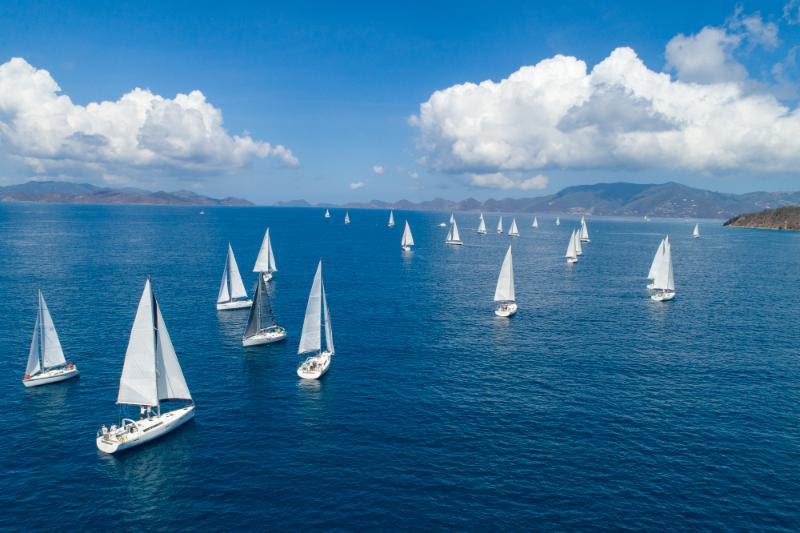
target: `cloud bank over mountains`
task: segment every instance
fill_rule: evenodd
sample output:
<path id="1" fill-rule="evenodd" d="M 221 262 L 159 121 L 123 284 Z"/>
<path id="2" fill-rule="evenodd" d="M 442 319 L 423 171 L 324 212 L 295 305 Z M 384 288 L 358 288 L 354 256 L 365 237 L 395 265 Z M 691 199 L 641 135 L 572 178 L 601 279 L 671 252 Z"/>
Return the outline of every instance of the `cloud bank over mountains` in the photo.
<path id="1" fill-rule="evenodd" d="M 177 95 L 171 100 L 136 87 L 116 101 L 93 102 L 85 106 L 74 104 L 46 70 L 36 68 L 19 57 L 0 65 L 0 151 L 2 155 L 18 162 L 31 173 L 41 176 L 82 177 L 92 176 L 108 182 L 127 181 L 142 175 L 195 178 L 228 173 L 244 168 L 257 158 L 275 158 L 285 165 L 296 166 L 299 161 L 288 148 L 257 140 L 248 135 L 231 135 L 223 126 L 222 112 L 207 101 L 200 91 Z"/>
<path id="2" fill-rule="evenodd" d="M 745 171 L 762 173 L 796 171 L 800 166 L 800 110 L 781 101 L 769 85 L 751 80 L 744 65 L 736 60 L 736 51 L 771 50 L 779 45 L 778 26 L 757 14 L 745 15 L 739 9 L 720 27 L 705 27 L 695 35 L 676 35 L 665 47 L 667 73 L 649 69 L 631 47 L 618 47 L 591 69 L 579 58 L 559 55 L 522 67 L 502 81 L 466 82 L 434 92 L 409 121 L 418 129 L 418 148 L 423 152 L 422 162 L 433 170 L 467 176 L 470 184 L 503 189 L 514 188 L 512 176 L 557 169 L 657 169 L 718 173 Z"/>

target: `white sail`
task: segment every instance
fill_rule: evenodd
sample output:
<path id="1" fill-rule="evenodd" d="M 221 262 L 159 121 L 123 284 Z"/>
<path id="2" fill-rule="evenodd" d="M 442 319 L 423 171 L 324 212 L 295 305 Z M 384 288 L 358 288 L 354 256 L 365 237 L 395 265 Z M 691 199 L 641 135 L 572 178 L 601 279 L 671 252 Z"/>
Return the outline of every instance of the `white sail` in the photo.
<path id="1" fill-rule="evenodd" d="M 558 217 L 557 216 L 555 224 L 558 226 L 560 226 L 560 218 Z"/>
<path id="2" fill-rule="evenodd" d="M 511 246 L 509 246 L 501 268 L 497 283 L 494 297 L 494 301 L 515 301 L 515 294 L 513 268 L 513 264 Z"/>
<path id="3" fill-rule="evenodd" d="M 408 246 L 413 246 L 414 242 L 410 227 L 406 220 L 404 230 L 401 241 L 401 246 L 405 247 Z"/>
<path id="4" fill-rule="evenodd" d="M 345 224 L 349 224 L 350 222 L 349 211 L 347 211 L 345 217 L 344 222 Z"/>
<path id="5" fill-rule="evenodd" d="M 576 230 L 574 231 L 575 237 L 575 247 L 576 253 L 578 256 L 582 255 L 582 248 L 580 236 L 580 230 Z"/>
<path id="6" fill-rule="evenodd" d="M 497 233 L 503 233 L 503 223 L 502 214 L 499 218 L 497 228 Z"/>
<path id="7" fill-rule="evenodd" d="M 481 212 L 480 217 L 479 224 L 478 233 L 484 234 L 487 232 L 484 218 Z"/>
<path id="8" fill-rule="evenodd" d="M 300 354 L 317 351 L 321 349 L 322 277 L 322 262 L 320 261 L 314 278 L 308 299 L 298 352 Z"/>
<path id="9" fill-rule="evenodd" d="M 326 219 L 331 217 L 330 213 L 328 209 L 326 209 L 325 213 L 324 218 L 327 218 Z"/>
<path id="10" fill-rule="evenodd" d="M 584 217 L 582 217 L 581 222 L 580 239 L 585 241 L 589 241 L 589 236 L 588 227 Z"/>
<path id="11" fill-rule="evenodd" d="M 163 400 L 177 399 L 186 400 L 193 400 L 185 380 L 159 306 L 156 302 L 157 345 L 156 354 L 156 368 L 158 399 Z"/>
<path id="12" fill-rule="evenodd" d="M 458 228 L 457 223 L 454 218 L 453 221 L 448 232 L 446 241 L 451 242 L 461 242 L 460 235 Z"/>
<path id="13" fill-rule="evenodd" d="M 224 268 L 220 287 L 218 295 L 217 303 L 221 303 L 228 302 L 230 299 L 229 287 L 228 262 L 226 258 L 226 263 Z"/>
<path id="14" fill-rule="evenodd" d="M 692 234 L 695 238 L 700 236 L 699 224 L 696 224 L 693 230 Z"/>
<path id="15" fill-rule="evenodd" d="M 455 214 L 451 212 L 451 214 L 449 222 L 451 224 L 453 224 L 455 220 L 454 215 Z"/>
<path id="16" fill-rule="evenodd" d="M 664 251 L 665 243 L 665 239 L 662 239 L 651 263 L 650 268 L 648 272 L 647 279 L 655 279 L 658 270 L 661 264 L 661 259 L 663 255 Z"/>
<path id="17" fill-rule="evenodd" d="M 46 370 L 50 368 L 66 364 L 66 362 L 60 342 L 53 322 L 47 306 L 41 291 L 39 291 L 40 313 L 41 320 L 37 320 L 42 330 L 42 341 L 40 347 L 42 358 L 42 370 Z"/>
<path id="18" fill-rule="evenodd" d="M 394 217 L 393 214 L 393 210 L 390 210 L 389 220 L 388 223 L 388 227 L 394 227 L 395 225 Z"/>
<path id="19" fill-rule="evenodd" d="M 120 382 L 117 404 L 124 404 L 154 406 L 159 405 L 156 372 L 156 325 L 153 319 L 153 305 L 154 301 L 149 278 L 145 284 L 131 331 Z"/>
<path id="20" fill-rule="evenodd" d="M 231 299 L 246 297 L 247 293 L 243 283 L 231 245 L 229 243 L 228 250 L 228 261 L 229 289 Z"/>
<path id="21" fill-rule="evenodd" d="M 519 232 L 516 223 L 515 219 L 516 218 L 512 219 L 512 223 L 508 234 L 511 236 L 519 236 Z"/>
<path id="22" fill-rule="evenodd" d="M 333 355 L 335 351 L 332 334 L 332 326 L 330 318 L 330 312 L 328 304 L 324 285 L 324 281 L 321 280 L 322 308 L 323 314 L 325 335 L 327 350 Z M 320 263 L 320 269 L 321 267 L 321 261 Z"/>
<path id="23" fill-rule="evenodd" d="M 665 243 L 663 255 L 661 257 L 660 262 L 660 266 L 658 267 L 652 288 L 656 290 L 661 290 L 674 291 L 675 287 L 671 253 L 671 246 L 667 243 Z"/>
<path id="24" fill-rule="evenodd" d="M 539 226 L 537 217 L 534 217 L 533 223 L 532 226 L 534 228 L 538 228 Z"/>
<path id="25" fill-rule="evenodd" d="M 577 255 L 575 245 L 575 234 L 573 230 L 570 238 L 565 256 L 566 258 L 571 259 L 577 259 Z"/>
<path id="26" fill-rule="evenodd" d="M 29 355 L 26 367 L 25 374 L 28 376 L 32 376 L 42 370 L 41 365 L 41 343 L 42 339 L 41 328 L 41 308 L 39 308 L 33 332 L 32 339 L 29 351 Z"/>
<path id="27" fill-rule="evenodd" d="M 271 273 L 277 271 L 274 255 L 271 244 L 270 233 L 269 227 L 267 229 L 252 272 Z"/>

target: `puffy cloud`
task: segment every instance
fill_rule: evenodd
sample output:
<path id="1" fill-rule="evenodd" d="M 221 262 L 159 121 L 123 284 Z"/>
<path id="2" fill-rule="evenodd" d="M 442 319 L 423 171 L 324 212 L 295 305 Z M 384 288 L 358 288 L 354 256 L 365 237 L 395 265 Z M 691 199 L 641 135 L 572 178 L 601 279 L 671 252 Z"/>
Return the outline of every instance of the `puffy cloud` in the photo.
<path id="1" fill-rule="evenodd" d="M 373 174 L 374 173 L 380 175 L 384 174 L 385 170 L 386 169 L 382 166 L 380 165 L 376 165 L 372 167 Z"/>
<path id="2" fill-rule="evenodd" d="M 779 44 L 779 30 L 777 24 L 770 22 L 765 22 L 758 12 L 748 15 L 743 15 L 742 7 L 737 7 L 733 16 L 727 21 L 727 26 L 734 31 L 740 31 L 754 45 L 759 45 L 769 49 L 775 49 Z"/>
<path id="3" fill-rule="evenodd" d="M 733 46 L 743 37 L 707 28 L 694 36 L 673 42 L 668 57 L 679 73 L 679 79 L 649 69 L 631 48 L 618 48 L 590 71 L 582 60 L 560 55 L 521 68 L 500 82 L 464 83 L 434 92 L 410 121 L 419 131 L 418 146 L 425 153 L 421 161 L 433 169 L 446 172 L 491 175 L 502 172 L 560 168 L 571 169 L 639 168 L 702 171 L 795 171 L 800 165 L 800 110 L 783 104 L 765 89 L 742 78 L 747 73 L 730 64 L 725 48 Z M 707 56 L 696 60 L 705 65 L 707 73 L 722 68 L 699 84 L 701 69 L 686 57 L 694 46 L 696 55 L 705 50 Z M 502 185 L 503 179 L 481 177 L 477 179 Z"/>
<path id="4" fill-rule="evenodd" d="M 740 45 L 742 37 L 738 35 L 731 35 L 724 28 L 705 27 L 698 34 L 687 36 L 680 34 L 672 38 L 666 46 L 666 56 L 668 68 L 673 68 L 677 73 L 679 79 L 690 82 L 709 83 L 732 81 L 740 81 L 747 78 L 747 72 L 744 66 L 735 61 L 732 56 L 733 50 Z"/>
<path id="5" fill-rule="evenodd" d="M 549 180 L 546 176 L 540 174 L 526 179 L 513 179 L 500 172 L 495 173 L 481 174 L 472 174 L 470 177 L 470 183 L 474 186 L 482 188 L 501 189 L 511 189 L 526 190 L 543 189 L 547 187 Z"/>
<path id="6" fill-rule="evenodd" d="M 176 95 L 172 100 L 137 87 L 116 101 L 93 102 L 85 106 L 74 104 L 69 97 L 60 93 L 60 87 L 46 70 L 35 68 L 19 57 L 0 65 L 0 149 L 4 154 L 21 162 L 39 175 L 96 175 L 110 180 L 147 173 L 172 176 L 198 176 L 231 172 L 246 166 L 255 158 L 275 157 L 290 167 L 299 164 L 297 159 L 287 147 L 256 140 L 248 135 L 230 135 L 223 126 L 222 112 L 209 103 L 200 91 Z"/>
<path id="7" fill-rule="evenodd" d="M 356 190 L 364 188 L 367 185 L 362 181 L 358 181 L 354 182 L 351 182 L 349 186 L 350 190 Z"/>

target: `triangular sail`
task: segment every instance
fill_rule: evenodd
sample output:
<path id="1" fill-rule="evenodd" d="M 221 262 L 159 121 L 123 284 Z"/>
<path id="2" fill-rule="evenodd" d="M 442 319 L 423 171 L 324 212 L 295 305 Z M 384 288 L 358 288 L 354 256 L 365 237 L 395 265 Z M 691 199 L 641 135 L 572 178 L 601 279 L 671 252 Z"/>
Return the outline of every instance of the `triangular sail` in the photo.
<path id="1" fill-rule="evenodd" d="M 349 224 L 350 222 L 349 212 L 346 212 L 345 218 L 344 221 L 345 224 Z"/>
<path id="2" fill-rule="evenodd" d="M 511 246 L 509 246 L 503 262 L 501 268 L 497 283 L 494 297 L 494 301 L 515 301 L 515 292 L 513 270 L 513 264 Z"/>
<path id="3" fill-rule="evenodd" d="M 117 403 L 122 404 L 154 406 L 159 405 L 156 373 L 156 325 L 153 314 L 154 299 L 149 278 L 145 284 L 131 331 L 120 381 Z"/>
<path id="4" fill-rule="evenodd" d="M 651 263 L 650 268 L 648 272 L 647 279 L 655 279 L 656 275 L 661 264 L 661 259 L 663 255 L 665 246 L 665 239 L 662 239 Z"/>
<path id="5" fill-rule="evenodd" d="M 163 400 L 179 399 L 184 400 L 192 400 L 192 398 L 179 363 L 159 306 L 154 298 L 157 321 L 157 334 L 156 367 L 158 399 Z"/>
<path id="6" fill-rule="evenodd" d="M 534 217 L 533 223 L 532 226 L 534 228 L 538 228 L 539 226 L 537 217 Z"/>
<path id="7" fill-rule="evenodd" d="M 393 211 L 390 211 L 389 219 L 388 224 L 389 227 L 394 227 L 395 225 L 394 217 L 393 215 Z"/>
<path id="8" fill-rule="evenodd" d="M 328 209 L 326 209 L 324 217 L 326 218 L 330 218 L 330 213 Z"/>
<path id="9" fill-rule="evenodd" d="M 302 329 L 301 338 L 298 350 L 298 354 L 317 351 L 321 350 L 321 325 L 322 303 L 322 262 L 320 261 L 313 281 L 308 300 Z"/>
<path id="10" fill-rule="evenodd" d="M 263 277 L 259 276 L 253 298 L 253 304 L 250 309 L 248 320 L 243 336 L 244 338 L 248 338 L 258 333 L 262 327 L 262 308 L 261 310 L 263 294 Z"/>
<path id="11" fill-rule="evenodd" d="M 229 289 L 228 262 L 226 258 L 226 263 L 223 272 L 220 288 L 218 294 L 217 303 L 222 303 L 227 302 L 231 299 L 230 296 Z"/>
<path id="12" fill-rule="evenodd" d="M 405 247 L 406 246 L 413 246 L 414 242 L 410 227 L 406 220 L 404 230 L 401 241 L 401 246 Z"/>
<path id="13" fill-rule="evenodd" d="M 578 255 L 582 255 L 582 248 L 580 236 L 580 230 L 576 230 L 574 231 L 575 237 L 575 246 L 576 254 Z"/>
<path id="14" fill-rule="evenodd" d="M 253 268 L 253 272 L 264 272 L 271 273 L 277 271 L 275 259 L 271 244 L 270 233 L 270 229 L 267 228 L 255 264 Z"/>
<path id="15" fill-rule="evenodd" d="M 39 291 L 40 309 L 41 320 L 39 322 L 42 332 L 42 338 L 43 344 L 39 346 L 42 354 L 42 369 L 46 370 L 50 368 L 66 364 L 66 362 L 60 342 L 53 322 L 47 306 L 41 291 Z"/>
<path id="16" fill-rule="evenodd" d="M 512 223 L 510 228 L 509 231 L 509 235 L 514 236 L 518 236 L 519 234 L 515 219 L 516 218 L 512 219 Z"/>
<path id="17" fill-rule="evenodd" d="M 454 213 L 451 212 L 451 215 L 449 221 L 450 224 L 453 224 L 455 221 Z"/>
<path id="18" fill-rule="evenodd" d="M 692 233 L 694 237 L 699 237 L 700 233 L 699 226 L 699 224 L 696 224 L 694 228 Z"/>
<path id="19" fill-rule="evenodd" d="M 335 350 L 333 342 L 332 330 L 332 326 L 330 318 L 330 312 L 328 304 L 324 285 L 324 281 L 321 280 L 322 308 L 323 314 L 326 345 L 328 351 L 332 354 L 334 354 Z"/>
<path id="20" fill-rule="evenodd" d="M 674 291 L 675 289 L 674 278 L 671 255 L 671 247 L 669 243 L 665 243 L 663 253 L 660 259 L 660 266 L 658 267 L 652 288 L 658 290 L 663 290 Z"/>
<path id="21" fill-rule="evenodd" d="M 28 376 L 32 376 L 41 371 L 41 343 L 42 339 L 41 328 L 41 308 L 39 308 L 33 332 L 25 374 Z"/>
<path id="22" fill-rule="evenodd" d="M 503 231 L 503 221 L 502 216 L 500 216 L 498 221 L 497 230 L 498 233 L 502 233 Z"/>
<path id="23" fill-rule="evenodd" d="M 588 227 L 584 217 L 582 217 L 581 221 L 581 225 L 580 236 L 581 240 L 587 241 L 589 240 L 589 236 Z"/>
<path id="24" fill-rule="evenodd" d="M 481 233 L 486 233 L 486 227 L 484 218 L 481 212 L 480 216 L 478 232 Z"/>
<path id="25" fill-rule="evenodd" d="M 461 241 L 459 232 L 456 220 L 454 218 L 453 220 L 449 234 L 449 240 L 456 242 L 460 242 Z"/>
<path id="26" fill-rule="evenodd" d="M 242 280 L 231 245 L 229 243 L 228 250 L 228 262 L 227 269 L 228 267 L 230 299 L 246 297 L 247 293 Z"/>
<path id="27" fill-rule="evenodd" d="M 575 245 L 575 234 L 573 230 L 570 238 L 565 256 L 566 258 L 577 259 L 577 255 Z"/>
<path id="28" fill-rule="evenodd" d="M 558 217 L 557 216 L 555 224 L 558 226 L 560 226 L 560 218 Z"/>

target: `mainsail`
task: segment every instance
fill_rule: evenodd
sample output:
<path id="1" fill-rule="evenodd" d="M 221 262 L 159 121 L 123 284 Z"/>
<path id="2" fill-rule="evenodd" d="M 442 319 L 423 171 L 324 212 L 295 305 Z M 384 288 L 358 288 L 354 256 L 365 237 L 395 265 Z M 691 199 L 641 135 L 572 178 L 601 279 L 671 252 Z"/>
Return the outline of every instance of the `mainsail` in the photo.
<path id="1" fill-rule="evenodd" d="M 298 355 L 322 350 L 321 331 L 324 326 L 327 349 L 330 353 L 334 353 L 330 316 L 322 278 L 322 261 L 320 261 L 314 278 L 309 296 L 298 351 Z"/>
<path id="2" fill-rule="evenodd" d="M 656 290 L 675 291 L 675 287 L 673 269 L 671 255 L 671 247 L 669 243 L 665 243 L 663 254 L 660 259 L 660 265 L 657 270 L 652 288 Z"/>
<path id="3" fill-rule="evenodd" d="M 580 230 L 578 229 L 579 230 L 574 230 L 575 238 L 575 246 L 576 254 L 580 256 L 581 254 L 582 256 L 582 248 L 580 236 Z"/>
<path id="4" fill-rule="evenodd" d="M 658 271 L 662 264 L 661 260 L 668 242 L 668 237 L 664 239 L 663 238 L 655 254 L 648 272 L 647 279 L 655 279 Z"/>
<path id="5" fill-rule="evenodd" d="M 513 270 L 513 266 L 511 246 L 509 246 L 502 265 L 498 279 L 494 297 L 494 301 L 515 301 L 515 294 Z"/>
<path id="6" fill-rule="evenodd" d="M 699 224 L 696 224 L 693 230 L 692 235 L 696 238 L 700 236 Z"/>
<path id="7" fill-rule="evenodd" d="M 560 226 L 560 219 L 561 218 L 557 217 L 555 222 L 556 226 Z"/>
<path id="8" fill-rule="evenodd" d="M 511 236 L 519 236 L 519 232 L 517 227 L 515 217 L 514 219 L 513 217 L 511 226 L 508 234 Z"/>
<path id="9" fill-rule="evenodd" d="M 446 237 L 446 242 L 459 242 L 461 241 L 459 232 L 456 220 L 453 218 L 450 228 Z"/>
<path id="10" fill-rule="evenodd" d="M 499 218 L 497 228 L 497 233 L 503 233 L 503 223 L 502 214 Z"/>
<path id="11" fill-rule="evenodd" d="M 267 229 L 252 272 L 271 273 L 276 272 L 277 270 L 274 254 L 272 249 L 269 228 Z"/>
<path id="12" fill-rule="evenodd" d="M 539 226 L 537 217 L 534 217 L 533 223 L 532 226 L 534 228 L 538 228 Z"/>
<path id="13" fill-rule="evenodd" d="M 251 337 L 267 327 L 275 324 L 272 310 L 268 294 L 265 293 L 266 289 L 263 277 L 259 277 L 255 291 L 253 302 L 251 307 L 247 325 L 243 335 L 244 338 Z"/>
<path id="14" fill-rule="evenodd" d="M 588 227 L 585 218 L 582 216 L 581 220 L 580 239 L 581 240 L 585 241 L 589 241 L 589 236 Z"/>
<path id="15" fill-rule="evenodd" d="M 246 297 L 247 295 L 231 245 L 229 243 L 225 267 L 223 273 L 217 303 L 223 303 L 237 298 Z"/>
<path id="16" fill-rule="evenodd" d="M 394 227 L 395 225 L 394 217 L 393 214 L 393 210 L 390 210 L 389 220 L 388 223 L 388 227 Z"/>
<path id="17" fill-rule="evenodd" d="M 31 376 L 41 371 L 66 364 L 62 348 L 52 319 L 42 293 L 38 290 L 38 309 L 26 370 L 26 375 Z"/>
<path id="18" fill-rule="evenodd" d="M 577 255 L 576 251 L 575 242 L 576 238 L 574 230 L 571 235 L 565 257 L 569 259 L 577 259 Z"/>
<path id="19" fill-rule="evenodd" d="M 479 224 L 478 233 L 484 234 L 487 232 L 484 218 L 481 212 L 480 217 Z"/>
<path id="20" fill-rule="evenodd" d="M 408 223 L 406 220 L 404 230 L 401 241 L 401 246 L 405 247 L 414 245 L 413 237 Z"/>

